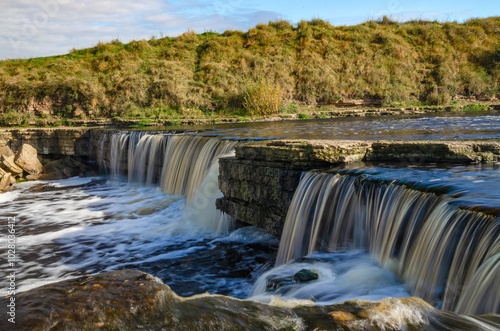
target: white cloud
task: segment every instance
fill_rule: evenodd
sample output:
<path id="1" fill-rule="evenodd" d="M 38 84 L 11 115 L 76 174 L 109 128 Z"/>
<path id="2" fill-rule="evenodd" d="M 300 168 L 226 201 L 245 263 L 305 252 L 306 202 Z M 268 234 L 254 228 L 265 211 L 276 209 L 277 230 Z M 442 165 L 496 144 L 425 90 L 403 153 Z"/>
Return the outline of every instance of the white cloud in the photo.
<path id="1" fill-rule="evenodd" d="M 215 1 L 197 0 L 193 1 L 133 0 L 82 0 L 75 2 L 68 0 L 17 0 L 0 5 L 0 59 L 9 58 L 23 58 L 64 54 L 74 47 L 78 48 L 91 47 L 99 41 L 108 41 L 117 38 L 125 42 L 135 39 L 148 39 L 153 35 L 177 35 L 190 29 L 200 32 L 209 29 L 221 32 L 227 29 L 236 29 L 245 30 L 258 23 L 280 18 L 277 13 L 266 11 L 258 11 L 248 7 L 240 0 L 219 0 Z"/>

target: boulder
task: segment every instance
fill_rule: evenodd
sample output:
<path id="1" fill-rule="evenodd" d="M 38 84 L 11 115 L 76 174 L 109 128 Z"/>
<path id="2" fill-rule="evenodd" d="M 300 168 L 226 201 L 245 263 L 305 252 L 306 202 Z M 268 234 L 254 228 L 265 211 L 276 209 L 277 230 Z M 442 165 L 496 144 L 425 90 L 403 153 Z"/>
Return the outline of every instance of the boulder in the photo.
<path id="1" fill-rule="evenodd" d="M 38 174 L 36 175 L 28 175 L 24 178 L 26 178 L 26 180 L 31 181 L 39 180 L 43 175 L 42 174 Z"/>
<path id="2" fill-rule="evenodd" d="M 72 177 L 73 172 L 72 168 L 66 167 L 65 167 L 62 172 L 63 172 L 64 175 L 69 178 L 70 177 Z"/>
<path id="3" fill-rule="evenodd" d="M 285 277 L 271 278 L 266 279 L 266 291 L 273 292 L 284 286 L 291 285 L 297 283 L 302 283 L 317 280 L 319 277 L 317 273 L 313 271 L 306 269 L 302 269 L 296 273 L 292 276 Z"/>
<path id="4" fill-rule="evenodd" d="M 318 274 L 313 271 L 306 269 L 302 269 L 294 275 L 292 279 L 293 279 L 294 282 L 300 282 L 298 283 L 308 282 L 313 280 L 317 280 L 319 276 L 318 275 Z"/>
<path id="5" fill-rule="evenodd" d="M 2 175 L 0 172 L 0 191 L 2 191 L 6 189 L 7 187 L 11 185 L 11 174 L 9 173 L 4 172 Z"/>
<path id="6" fill-rule="evenodd" d="M 15 163 L 31 175 L 39 174 L 43 171 L 43 167 L 41 163 L 38 158 L 37 150 L 33 147 L 27 144 L 23 144 L 20 149 L 17 153 L 15 157 Z"/>
<path id="7" fill-rule="evenodd" d="M 14 153 L 10 148 L 9 146 L 1 146 L 0 149 L 0 158 L 3 157 L 9 157 L 14 155 Z"/>
<path id="8" fill-rule="evenodd" d="M 60 179 L 72 177 L 77 176 L 85 176 L 88 172 L 87 168 L 79 159 L 74 157 L 66 156 L 66 157 L 49 162 L 45 164 L 43 170 L 44 174 L 45 175 L 38 179 L 44 180 L 53 179 Z"/>
<path id="9" fill-rule="evenodd" d="M 9 156 L 11 157 L 2 157 L 3 160 L 1 164 L 2 168 L 13 175 L 16 176 L 22 175 L 23 171 L 24 170 L 17 165 L 16 164 L 14 160 L 14 156 Z"/>
<path id="10" fill-rule="evenodd" d="M 281 277 L 279 278 L 272 278 L 266 279 L 266 291 L 269 292 L 273 292 L 284 286 L 288 285 L 292 285 L 293 283 L 292 277 Z"/>

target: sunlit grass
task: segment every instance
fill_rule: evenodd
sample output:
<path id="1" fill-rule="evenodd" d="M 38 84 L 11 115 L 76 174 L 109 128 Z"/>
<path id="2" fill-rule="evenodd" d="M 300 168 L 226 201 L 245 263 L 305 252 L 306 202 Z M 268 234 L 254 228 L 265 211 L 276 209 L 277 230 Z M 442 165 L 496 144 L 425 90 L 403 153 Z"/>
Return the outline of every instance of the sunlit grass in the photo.
<path id="1" fill-rule="evenodd" d="M 67 55 L 21 60 L 0 61 L 0 125 L 22 126 L 36 121 L 38 126 L 49 122 L 56 124 L 66 118 L 88 119 L 97 118 L 149 119 L 158 121 L 208 118 L 266 116 L 270 114 L 299 113 L 305 109 L 345 103 L 361 99 L 386 107 L 402 107 L 410 105 L 452 105 L 459 99 L 490 100 L 500 96 L 500 17 L 468 20 L 464 23 L 420 21 L 400 23 L 386 17 L 354 26 L 335 26 L 318 19 L 303 21 L 295 26 L 285 21 L 260 24 L 246 32 L 236 31 L 195 33 L 190 30 L 178 37 L 135 41 L 125 44 L 117 40 L 90 48 L 70 51 Z"/>

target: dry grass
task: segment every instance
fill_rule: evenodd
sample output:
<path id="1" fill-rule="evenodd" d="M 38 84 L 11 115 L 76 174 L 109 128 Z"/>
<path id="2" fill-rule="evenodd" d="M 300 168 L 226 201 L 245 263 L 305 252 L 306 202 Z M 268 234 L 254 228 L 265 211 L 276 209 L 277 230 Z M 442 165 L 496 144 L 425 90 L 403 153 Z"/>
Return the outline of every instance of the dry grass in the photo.
<path id="1" fill-rule="evenodd" d="M 0 61 L 0 113 L 5 118 L 14 118 L 13 113 L 23 113 L 25 118 L 16 117 L 16 122 L 22 122 L 30 116 L 95 117 L 193 116 L 198 113 L 213 116 L 232 114 L 245 114 L 244 108 L 255 114 L 275 113 L 282 102 L 311 106 L 328 105 L 352 99 L 368 99 L 387 105 L 396 105 L 404 103 L 447 104 L 462 98 L 494 99 L 500 96 L 500 16 L 484 19 L 473 19 L 462 24 L 421 21 L 398 23 L 386 18 L 354 26 L 335 27 L 322 20 L 302 21 L 296 27 L 283 20 L 259 25 L 246 32 L 228 31 L 221 34 L 210 32 L 199 34 L 189 31 L 178 37 L 135 41 L 123 44 L 117 40 L 110 43 L 100 43 L 92 48 L 72 51 L 64 56 L 18 60 Z"/>
<path id="2" fill-rule="evenodd" d="M 265 116 L 270 115 L 277 114 L 281 105 L 283 104 L 283 90 L 280 85 L 275 83 L 270 80 L 263 78 L 254 83 L 249 84 L 244 99 L 244 107 L 249 110 L 252 115 L 261 115 Z"/>

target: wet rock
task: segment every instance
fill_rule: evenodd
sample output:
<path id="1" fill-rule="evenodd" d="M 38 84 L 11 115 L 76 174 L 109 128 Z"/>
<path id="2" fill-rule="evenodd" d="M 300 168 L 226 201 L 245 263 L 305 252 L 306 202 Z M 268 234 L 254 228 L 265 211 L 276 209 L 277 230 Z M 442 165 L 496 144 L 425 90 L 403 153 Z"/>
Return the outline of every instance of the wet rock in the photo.
<path id="1" fill-rule="evenodd" d="M 292 277 L 283 277 L 279 278 L 270 278 L 266 280 L 266 291 L 271 292 L 273 292 L 277 290 L 283 286 L 290 285 L 294 284 L 293 283 Z"/>
<path id="2" fill-rule="evenodd" d="M 17 153 L 14 160 L 16 164 L 29 174 L 32 175 L 40 174 L 43 170 L 43 166 L 39 160 L 37 150 L 33 147 L 27 144 L 23 144 Z"/>
<path id="3" fill-rule="evenodd" d="M 76 176 L 84 176 L 90 173 L 94 173 L 90 167 L 81 162 L 78 157 L 65 156 L 65 157 L 47 162 L 43 167 L 43 174 L 36 179 L 41 180 L 48 180 L 63 179 Z"/>
<path id="4" fill-rule="evenodd" d="M 3 169 L 15 176 L 19 176 L 22 175 L 23 171 L 24 170 L 17 165 L 16 164 L 14 160 L 14 156 L 9 156 L 11 157 L 3 157 L 2 164 L 1 164 Z"/>
<path id="5" fill-rule="evenodd" d="M 268 278 L 266 281 L 266 291 L 273 292 L 284 286 L 289 285 L 296 283 L 302 283 L 311 281 L 315 280 L 319 278 L 318 274 L 313 271 L 307 269 L 303 269 L 293 275 L 288 277 Z"/>
<path id="6" fill-rule="evenodd" d="M 36 175 L 28 175 L 24 178 L 26 178 L 26 180 L 31 181 L 39 180 L 43 175 L 42 174 L 38 174 Z"/>
<path id="7" fill-rule="evenodd" d="M 318 274 L 313 271 L 306 269 L 302 269 L 293 276 L 292 280 L 295 282 L 301 283 L 316 280 L 319 278 Z"/>
<path id="8" fill-rule="evenodd" d="M 86 276 L 47 285 L 17 294 L 15 302 L 15 329 L 24 330 L 183 330 L 361 330 L 421 330 L 425 329 L 454 330 L 471 330 L 496 329 L 500 326 L 497 315 L 465 316 L 437 310 L 419 298 L 388 298 L 377 301 L 353 300 L 328 306 L 319 306 L 302 302 L 288 302 L 281 300 L 275 300 L 269 305 L 252 301 L 235 299 L 227 296 L 207 294 L 184 298 L 177 296 L 170 288 L 155 277 L 135 270 L 121 270 Z M 9 297 L 1 297 L 0 302 L 0 315 L 7 316 Z M 13 325 L 4 318 L 0 320 L 0 330 L 12 330 Z"/>
<path id="9" fill-rule="evenodd" d="M 73 170 L 71 168 L 67 167 L 66 166 L 63 170 L 63 174 L 67 177 L 71 177 L 73 173 Z"/>
<path id="10" fill-rule="evenodd" d="M 241 330 L 266 330 L 289 329 L 304 330 L 303 321 L 290 310 L 258 303 L 234 299 L 222 296 L 201 295 L 188 298 L 181 298 L 157 278 L 139 271 L 125 270 L 103 273 L 48 285 L 16 295 L 16 327 L 20 330 L 46 330 L 50 329 L 67 330 L 93 330 L 101 328 L 105 330 Z M 0 311 L 5 316 L 6 299 L 2 297 Z M 9 329 L 5 318 L 0 321 L 0 329 L 5 330 Z"/>
<path id="11" fill-rule="evenodd" d="M 237 250 L 233 248 L 230 248 L 225 251 L 225 260 L 228 266 L 234 266 L 234 265 L 242 260 L 242 256 L 241 255 Z"/>

